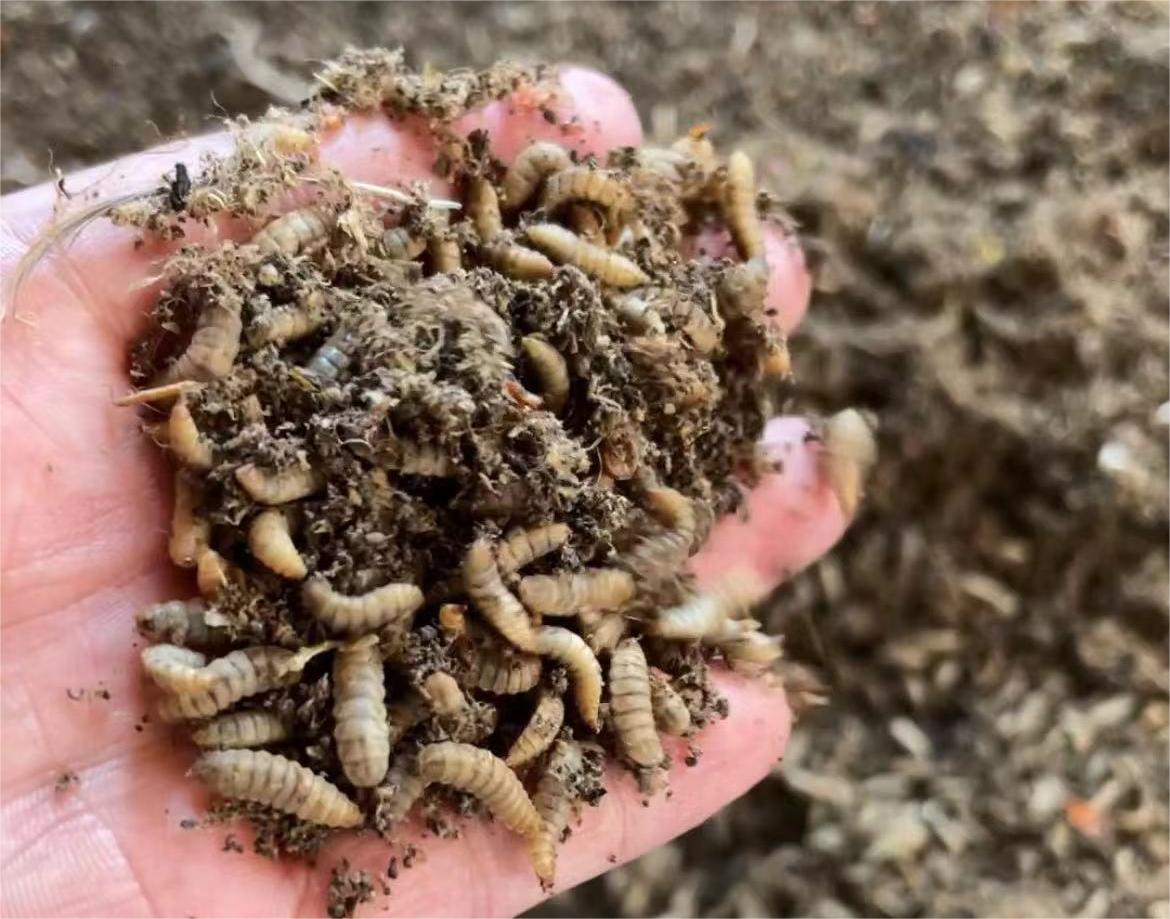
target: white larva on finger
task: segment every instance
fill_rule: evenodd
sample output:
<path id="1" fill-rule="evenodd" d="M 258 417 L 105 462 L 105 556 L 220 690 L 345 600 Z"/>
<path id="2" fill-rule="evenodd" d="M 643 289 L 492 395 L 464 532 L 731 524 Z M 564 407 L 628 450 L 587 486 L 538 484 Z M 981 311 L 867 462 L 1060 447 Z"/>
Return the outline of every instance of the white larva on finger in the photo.
<path id="1" fill-rule="evenodd" d="M 844 514 L 849 518 L 855 514 L 861 499 L 865 478 L 877 459 L 877 446 L 873 430 L 862 414 L 854 409 L 846 409 L 832 416 L 825 424 L 821 462 L 824 472 Z"/>
<path id="2" fill-rule="evenodd" d="M 506 764 L 487 750 L 466 744 L 442 742 L 425 746 L 419 754 L 419 772 L 425 784 L 435 782 L 448 785 L 479 798 L 495 817 L 508 828 L 531 840 L 541 831 L 542 823 L 529 797 L 520 781 Z"/>
<path id="3" fill-rule="evenodd" d="M 610 711 L 619 744 L 624 754 L 638 766 L 646 768 L 659 767 L 665 756 L 655 725 L 651 700 L 651 692 L 647 663 L 640 644 L 636 638 L 627 638 L 621 642 L 612 655 L 609 669 Z"/>
<path id="4" fill-rule="evenodd" d="M 176 457 L 185 465 L 194 470 L 204 472 L 211 468 L 213 459 L 212 445 L 200 432 L 184 396 L 180 396 L 169 415 L 167 429 L 167 444 Z"/>
<path id="5" fill-rule="evenodd" d="M 290 258 L 302 253 L 311 251 L 325 244 L 338 217 L 331 209 L 310 206 L 289 212 L 275 219 L 258 232 L 251 241 L 262 256 L 283 255 Z"/>

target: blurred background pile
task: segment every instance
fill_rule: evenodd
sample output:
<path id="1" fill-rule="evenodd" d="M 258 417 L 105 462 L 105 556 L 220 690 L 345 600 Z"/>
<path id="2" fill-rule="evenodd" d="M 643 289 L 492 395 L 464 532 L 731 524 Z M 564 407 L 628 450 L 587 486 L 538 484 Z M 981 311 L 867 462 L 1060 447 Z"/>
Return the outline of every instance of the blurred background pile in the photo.
<path id="1" fill-rule="evenodd" d="M 1167 495 L 1168 99 L 1166 4 L 649 4 L 611 5 L 135 4 L 5 2 L 1 17 L 5 192 L 182 132 L 210 130 L 215 107 L 252 114 L 303 97 L 315 64 L 350 44 L 405 44 L 414 64 L 482 66 L 501 56 L 582 62 L 610 71 L 632 91 L 653 140 L 669 140 L 695 123 L 711 122 L 717 144 L 743 143 L 800 225 L 818 275 L 812 312 L 793 344 L 803 412 L 865 406 L 881 418 L 881 457 L 861 519 L 837 551 L 778 591 L 769 615 L 786 633 L 795 698 L 811 700 L 822 683 L 830 704 L 804 710 L 787 760 L 750 795 L 677 842 L 541 906 L 538 916 L 1168 915 Z"/>

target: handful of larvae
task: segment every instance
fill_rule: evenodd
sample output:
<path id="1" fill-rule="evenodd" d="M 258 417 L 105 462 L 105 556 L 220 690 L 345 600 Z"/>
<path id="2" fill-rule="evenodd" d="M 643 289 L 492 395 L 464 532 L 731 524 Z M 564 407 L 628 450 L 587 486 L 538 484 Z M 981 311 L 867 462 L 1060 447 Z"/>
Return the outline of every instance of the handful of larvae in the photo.
<path id="1" fill-rule="evenodd" d="M 637 772 L 649 793 L 662 787 L 669 762 L 658 733 L 689 736 L 723 708 L 705 675 L 708 658 L 758 673 L 779 656 L 779 645 L 748 615 L 761 590 L 743 577 L 697 593 L 684 569 L 714 515 L 735 503 L 734 472 L 752 472 L 754 441 L 789 368 L 783 337 L 763 316 L 767 274 L 751 162 L 738 152 L 722 163 L 707 138 L 693 135 L 668 148 L 616 151 L 606 164 L 578 160 L 554 143 L 534 143 L 505 168 L 480 143 L 467 145 L 454 170 L 462 208 L 440 210 L 421 197 L 388 206 L 347 186 L 266 224 L 248 243 L 180 253 L 157 311 L 169 323 L 137 352 L 139 378 L 150 384 L 121 401 L 158 413 L 146 429 L 177 461 L 170 555 L 177 565 L 195 570 L 200 597 L 143 609 L 138 628 L 157 642 L 141 652 L 162 721 L 186 723 L 202 753 L 190 771 L 215 791 L 328 827 L 375 829 L 388 838 L 434 785 L 462 791 L 527 841 L 535 872 L 546 886 L 554 881 L 555 853 L 576 802 L 600 797 L 601 754 L 608 751 Z M 729 228 L 741 260 L 689 260 L 679 242 L 708 221 Z"/>

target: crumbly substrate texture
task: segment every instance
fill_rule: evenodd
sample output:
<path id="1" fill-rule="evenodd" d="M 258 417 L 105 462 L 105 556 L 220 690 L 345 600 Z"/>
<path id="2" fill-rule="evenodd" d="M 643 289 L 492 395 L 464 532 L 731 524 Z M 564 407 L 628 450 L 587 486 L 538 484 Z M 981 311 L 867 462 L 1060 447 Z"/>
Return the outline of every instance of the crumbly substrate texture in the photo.
<path id="1" fill-rule="evenodd" d="M 216 212 L 263 217 L 250 241 L 183 249 L 171 260 L 154 327 L 134 348 L 131 366 L 147 434 L 172 454 L 177 469 L 171 558 L 196 572 L 200 596 L 143 610 L 139 629 L 158 642 L 144 658 L 164 720 L 186 722 L 203 751 L 191 771 L 225 799 L 216 817 L 245 816 L 258 827 L 257 852 L 311 856 L 329 831 L 374 830 L 392 842 L 411 813 L 447 836 L 453 814 L 488 814 L 527 840 L 540 881 L 551 886 L 570 808 L 601 799 L 604 757 L 623 760 L 650 795 L 663 789 L 670 760 L 656 736 L 651 686 L 672 688 L 688 708 L 690 734 L 728 712 L 707 671 L 713 657 L 749 673 L 764 673 L 780 653 L 749 613 L 760 591 L 737 581 L 700 594 L 684 568 L 717 515 L 736 510 L 742 490 L 768 468 L 755 451 L 764 420 L 781 406 L 789 380 L 786 343 L 766 315 L 761 223 L 750 160 L 733 154 L 731 169 L 700 132 L 665 148 L 619 149 L 603 161 L 580 160 L 555 144 L 534 144 L 508 166 L 494 158 L 489 134 L 458 138 L 443 126 L 464 110 L 524 84 L 554 94 L 543 70 L 500 65 L 483 74 L 417 75 L 395 53 L 366 51 L 325 67 L 322 92 L 300 112 L 242 126 L 236 154 L 210 163 L 204 176 L 119 208 L 115 218 L 175 237 Z M 351 109 L 376 108 L 428 117 L 459 209 L 410 193 L 351 185 L 314 158 L 318 132 Z M 721 260 L 685 256 L 680 241 L 710 222 L 729 225 L 740 252 Z M 341 870 L 331 888 L 329 914 L 346 914 L 369 895 L 369 882 Z M 316 198 L 290 212 L 265 211 L 289 187 L 315 188 Z"/>

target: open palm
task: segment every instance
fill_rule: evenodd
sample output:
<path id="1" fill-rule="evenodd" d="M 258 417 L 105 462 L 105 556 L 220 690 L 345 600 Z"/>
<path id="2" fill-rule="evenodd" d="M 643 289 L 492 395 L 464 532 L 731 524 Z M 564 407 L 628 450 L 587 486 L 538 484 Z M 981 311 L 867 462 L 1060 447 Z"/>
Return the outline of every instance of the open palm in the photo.
<path id="1" fill-rule="evenodd" d="M 13 300 L 7 293 L 0 342 L 2 362 L 2 671 L 3 748 L 0 765 L 4 915 L 319 915 L 331 866 L 345 856 L 356 866 L 383 871 L 392 853 L 375 837 L 337 839 L 314 867 L 221 852 L 226 830 L 184 830 L 179 822 L 202 812 L 206 792 L 182 776 L 194 755 L 181 735 L 141 719 L 148 706 L 138 673 L 134 613 L 145 604 L 195 593 L 186 573 L 174 571 L 166 557 L 169 476 L 164 458 L 142 438 L 134 411 L 112 407 L 111 398 L 126 391 L 126 348 L 145 324 L 161 251 L 136 250 L 124 231 L 101 225 L 87 232 L 67 253 L 46 258 Z M 559 887 L 571 886 L 672 837 L 700 821 L 763 777 L 784 749 L 790 717 L 781 692 L 728 676 L 721 681 L 731 703 L 731 717 L 700 734 L 701 762 L 689 770 L 676 755 L 671 798 L 658 797 L 645 809 L 631 777 L 614 771 L 600 808 L 590 808 L 558 860 Z M 829 548 L 847 523 L 818 471 L 817 445 L 806 441 L 807 425 L 797 419 L 777 419 L 766 437 L 783 466 L 750 496 L 751 521 L 724 520 L 694 564 L 700 578 L 710 578 L 731 563 L 753 565 L 773 583 Z M 417 863 L 375 906 L 400 914 L 503 915 L 517 913 L 543 898 L 522 846 L 499 827 L 474 822 L 455 840 L 426 839 Z M 640 141 L 641 129 L 629 97 L 610 80 L 586 70 L 562 74 L 561 125 L 547 124 L 538 108 L 513 98 L 465 117 L 461 128 L 487 127 L 498 155 L 507 158 L 533 139 L 551 139 L 586 152 Z M 365 115 L 352 118 L 325 141 L 322 156 L 359 180 L 383 183 L 427 177 L 435 154 L 422 130 Z M 87 186 L 103 199 L 149 181 L 180 159 L 193 166 L 199 152 L 227 143 L 221 135 L 150 152 L 67 180 L 66 188 L 75 194 Z M 42 186 L 4 199 L 0 243 L 5 276 L 51 218 L 54 189 Z M 778 236 L 769 241 L 771 301 L 786 328 L 796 324 L 807 302 L 808 282 L 798 248 Z M 69 772 L 79 780 L 58 789 L 58 779 Z"/>

